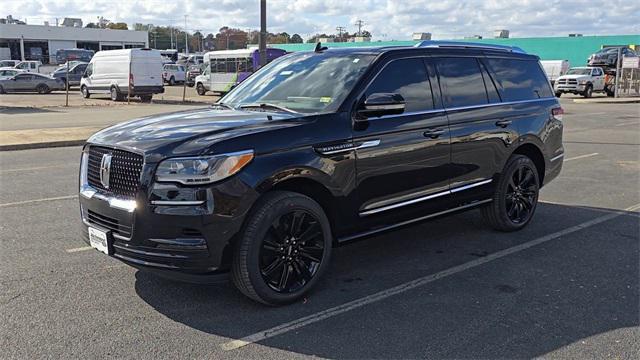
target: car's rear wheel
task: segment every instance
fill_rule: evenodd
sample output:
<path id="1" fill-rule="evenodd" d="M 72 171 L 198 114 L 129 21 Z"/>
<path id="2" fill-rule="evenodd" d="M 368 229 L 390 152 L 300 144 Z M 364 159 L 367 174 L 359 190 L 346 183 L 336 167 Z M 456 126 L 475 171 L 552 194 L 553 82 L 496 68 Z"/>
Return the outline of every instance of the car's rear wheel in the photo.
<path id="1" fill-rule="evenodd" d="M 293 302 L 299 299 L 312 289 L 326 268 L 330 259 L 332 240 L 329 222 L 321 206 L 309 197 L 291 192 L 276 191 L 265 195 L 254 207 L 247 219 L 237 243 L 233 259 L 231 276 L 235 285 L 243 294 L 256 301 L 270 305 L 279 305 Z"/>
<path id="2" fill-rule="evenodd" d="M 45 94 L 49 92 L 51 92 L 50 91 L 49 87 L 45 84 L 39 84 L 38 86 L 37 84 L 36 91 L 40 94 Z"/>
<path id="3" fill-rule="evenodd" d="M 586 98 L 591 98 L 592 96 L 593 89 L 592 85 L 587 85 L 583 93 L 583 96 Z"/>
<path id="4" fill-rule="evenodd" d="M 121 101 L 123 97 L 122 95 L 116 86 L 111 86 L 110 91 L 110 96 L 112 101 Z"/>
<path id="5" fill-rule="evenodd" d="M 152 99 L 153 95 L 140 95 L 140 98 L 142 102 L 150 102 Z"/>
<path id="6" fill-rule="evenodd" d="M 493 201 L 482 209 L 482 214 L 485 219 L 494 229 L 507 232 L 519 230 L 526 226 L 532 218 L 537 206 L 539 190 L 539 181 L 537 169 L 535 165 L 531 159 L 522 155 L 514 155 L 508 161 L 500 177 L 493 197 Z"/>
<path id="7" fill-rule="evenodd" d="M 205 95 L 206 91 L 202 83 L 198 83 L 196 86 L 196 90 L 198 95 Z"/>
<path id="8" fill-rule="evenodd" d="M 171 86 L 175 85 L 175 79 L 172 75 L 169 80 L 169 85 Z"/>
<path id="9" fill-rule="evenodd" d="M 87 87 L 83 85 L 82 87 L 81 85 L 81 91 L 83 98 L 90 98 L 90 94 Z"/>

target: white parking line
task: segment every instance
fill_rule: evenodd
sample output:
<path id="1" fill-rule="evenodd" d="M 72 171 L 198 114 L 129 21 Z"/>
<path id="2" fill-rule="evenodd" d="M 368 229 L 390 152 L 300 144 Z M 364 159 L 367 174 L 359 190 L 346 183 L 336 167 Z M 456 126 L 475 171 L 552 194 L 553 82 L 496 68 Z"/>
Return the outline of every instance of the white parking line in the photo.
<path id="1" fill-rule="evenodd" d="M 564 162 L 569 161 L 586 158 L 591 157 L 598 155 L 600 154 L 598 153 L 590 153 L 592 154 L 587 154 L 574 157 L 565 159 Z"/>
<path id="2" fill-rule="evenodd" d="M 493 253 L 481 258 L 432 274 L 362 298 L 304 317 L 297 319 L 239 339 L 228 342 L 220 345 L 223 350 L 228 351 L 240 348 L 250 344 L 271 338 L 338 315 L 416 288 L 432 282 L 487 263 L 550 241 L 618 217 L 624 215 L 628 212 L 640 209 L 640 203 L 621 211 L 616 211 L 579 224 L 530 241 L 510 248 Z"/>
<path id="3" fill-rule="evenodd" d="M 85 247 L 81 247 L 69 249 L 64 250 L 68 253 L 72 253 L 84 251 L 90 250 L 93 248 L 90 246 L 83 246 Z"/>
<path id="4" fill-rule="evenodd" d="M 613 126 L 619 127 L 629 125 L 638 125 L 638 122 L 626 122 L 624 123 L 620 123 Z"/>
<path id="5" fill-rule="evenodd" d="M 6 203 L 0 204 L 0 207 L 6 207 L 22 205 L 44 202 L 60 200 L 73 199 L 79 197 L 76 195 L 71 195 L 69 196 L 55 197 L 38 199 Z"/>

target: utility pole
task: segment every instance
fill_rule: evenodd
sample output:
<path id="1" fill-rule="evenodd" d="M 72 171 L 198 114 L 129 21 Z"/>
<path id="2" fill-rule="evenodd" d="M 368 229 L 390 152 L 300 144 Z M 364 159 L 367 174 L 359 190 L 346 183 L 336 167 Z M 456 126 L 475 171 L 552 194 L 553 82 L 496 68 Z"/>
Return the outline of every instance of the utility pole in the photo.
<path id="1" fill-rule="evenodd" d="M 189 16 L 185 14 L 184 16 L 185 22 L 185 52 L 188 56 L 189 53 L 188 42 L 187 23 L 187 16 Z"/>
<path id="2" fill-rule="evenodd" d="M 260 30 L 259 43 L 260 67 L 266 65 L 267 56 L 266 45 L 266 35 L 267 37 L 266 23 L 267 19 L 266 14 L 266 0 L 260 0 Z"/>
<path id="3" fill-rule="evenodd" d="M 361 30 L 365 23 L 364 22 L 364 21 L 360 20 L 360 19 L 356 21 L 355 24 L 358 28 L 358 36 L 361 36 Z"/>
<path id="4" fill-rule="evenodd" d="M 169 27 L 170 33 L 170 37 L 171 49 L 174 49 L 173 36 L 173 27 Z"/>
<path id="5" fill-rule="evenodd" d="M 339 42 L 343 42 L 342 39 L 342 33 L 345 31 L 345 27 L 339 26 L 337 27 L 336 28 L 337 32 L 338 30 L 339 36 Z"/>

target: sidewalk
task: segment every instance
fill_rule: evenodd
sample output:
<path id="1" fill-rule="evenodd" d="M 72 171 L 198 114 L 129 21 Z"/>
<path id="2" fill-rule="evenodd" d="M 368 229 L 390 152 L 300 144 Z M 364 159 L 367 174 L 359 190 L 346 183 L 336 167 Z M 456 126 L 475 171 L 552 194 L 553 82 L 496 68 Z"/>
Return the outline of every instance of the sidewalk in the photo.
<path id="1" fill-rule="evenodd" d="M 0 151 L 4 151 L 30 149 L 39 148 L 52 147 L 71 146 L 84 144 L 87 138 L 102 128 L 102 127 L 73 127 L 61 128 L 39 129 L 16 130 L 10 131 L 0 131 Z"/>

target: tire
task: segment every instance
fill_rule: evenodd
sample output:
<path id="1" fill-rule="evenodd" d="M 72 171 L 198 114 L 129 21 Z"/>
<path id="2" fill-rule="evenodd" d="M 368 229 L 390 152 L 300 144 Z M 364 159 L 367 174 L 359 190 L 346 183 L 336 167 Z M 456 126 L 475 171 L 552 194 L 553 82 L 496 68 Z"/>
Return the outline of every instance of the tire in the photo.
<path id="1" fill-rule="evenodd" d="M 140 95 L 140 98 L 142 102 L 151 102 L 153 95 Z"/>
<path id="2" fill-rule="evenodd" d="M 587 86 L 585 90 L 582 95 L 586 98 L 590 98 L 592 97 L 593 89 L 592 85 L 587 85 Z"/>
<path id="3" fill-rule="evenodd" d="M 558 99 L 559 98 L 562 96 L 562 93 L 560 92 L 556 92 L 555 95 Z"/>
<path id="4" fill-rule="evenodd" d="M 116 86 L 111 86 L 110 91 L 110 96 L 112 101 L 121 101 L 123 98 L 122 94 L 120 92 Z"/>
<path id="5" fill-rule="evenodd" d="M 318 203 L 306 196 L 294 192 L 274 191 L 263 196 L 253 207 L 239 235 L 232 262 L 231 277 L 234 284 L 244 295 L 258 302 L 272 306 L 290 303 L 300 299 L 314 287 L 327 267 L 330 259 L 332 247 L 332 237 L 329 222 L 323 210 Z"/>
<path id="6" fill-rule="evenodd" d="M 63 90 L 66 90 L 67 88 L 67 80 L 65 78 L 61 78 L 61 79 L 63 83 Z M 69 87 L 70 89 L 70 86 Z"/>
<path id="7" fill-rule="evenodd" d="M 0 84 L 0 94 L 4 94 L 5 93 L 4 89 Z"/>
<path id="8" fill-rule="evenodd" d="M 80 90 L 81 90 L 82 96 L 87 99 L 90 98 L 90 94 L 87 87 L 83 85 Z"/>
<path id="9" fill-rule="evenodd" d="M 50 91 L 49 87 L 45 84 L 40 84 L 36 86 L 36 90 L 38 93 L 39 94 L 46 94 L 50 92 Z"/>
<path id="10" fill-rule="evenodd" d="M 169 82 L 170 87 L 171 86 L 175 85 L 175 79 L 172 75 L 171 78 L 170 77 L 168 84 Z"/>
<path id="11" fill-rule="evenodd" d="M 206 91 L 202 83 L 198 83 L 196 86 L 196 88 L 197 94 L 202 96 L 205 95 Z"/>
<path id="12" fill-rule="evenodd" d="M 525 227 L 529 223 L 533 216 L 537 206 L 539 191 L 539 181 L 537 168 L 531 159 L 522 155 L 513 155 L 508 161 L 498 181 L 497 187 L 493 196 L 493 201 L 488 205 L 482 208 L 482 214 L 486 222 L 492 227 L 497 230 L 505 232 L 517 231 Z"/>

